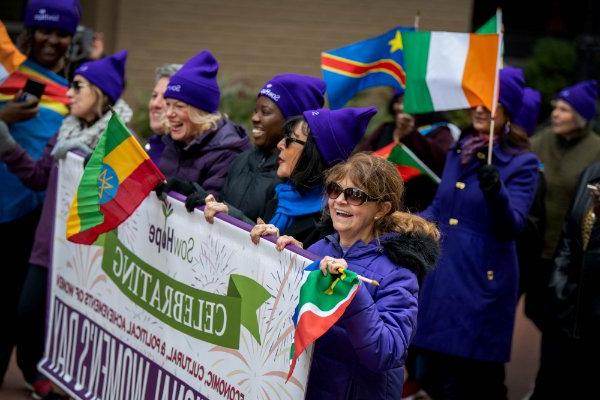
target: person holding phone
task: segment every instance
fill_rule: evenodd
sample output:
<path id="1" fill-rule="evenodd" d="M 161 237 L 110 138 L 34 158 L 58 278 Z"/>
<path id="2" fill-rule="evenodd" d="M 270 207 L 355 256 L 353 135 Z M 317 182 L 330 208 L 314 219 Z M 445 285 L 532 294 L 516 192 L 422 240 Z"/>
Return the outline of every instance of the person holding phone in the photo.
<path id="1" fill-rule="evenodd" d="M 542 328 L 542 334 L 540 364 L 533 393 L 530 399 L 569 398 L 600 398 L 600 390 L 597 384 L 597 368 L 589 368 L 600 358 L 600 265 L 600 161 L 586 168 L 583 172 L 576 187 L 575 193 L 563 224 L 557 248 L 553 258 L 550 281 L 546 289 L 544 300 L 544 324 Z"/>
<path id="2" fill-rule="evenodd" d="M 0 160 L 28 187 L 34 190 L 46 190 L 46 196 L 35 236 L 35 240 L 29 260 L 30 264 L 19 302 L 16 328 L 17 340 L 17 361 L 27 382 L 32 385 L 37 396 L 42 398 L 51 393 L 51 383 L 37 371 L 37 364 L 43 355 L 45 310 L 47 280 L 51 259 L 52 228 L 55 218 L 55 213 L 58 171 L 58 160 L 64 157 L 69 150 L 77 149 L 90 154 L 104 131 L 112 114 L 110 107 L 127 123 L 131 118 L 132 112 L 129 106 L 120 98 L 124 88 L 125 65 L 127 54 L 124 50 L 116 54 L 97 61 L 85 63 L 77 69 L 67 94 L 69 99 L 70 115 L 65 118 L 59 130 L 48 143 L 42 156 L 37 160 L 32 157 L 16 141 L 4 123 L 0 123 Z"/>
<path id="3" fill-rule="evenodd" d="M 80 18 L 79 0 L 30 0 L 26 8 L 24 24 L 25 28 L 17 40 L 17 47 L 25 58 L 18 68 L 0 84 L 0 123 L 6 123 L 11 137 L 34 161 L 40 158 L 48 141 L 59 129 L 68 111 L 68 82 L 65 77 L 67 68 L 66 55 Z M 9 171 L 4 163 L 0 161 L 0 181 L 2 185 L 0 192 L 0 250 L 3 255 L 3 271 L 0 283 L 0 302 L 3 308 L 4 329 L 0 330 L 0 385 L 5 374 L 17 338 L 16 333 L 17 304 L 29 266 L 28 262 L 45 192 L 28 188 L 14 174 Z M 42 11 L 53 18 L 36 18 Z M 32 83 L 32 78 L 40 84 Z"/>

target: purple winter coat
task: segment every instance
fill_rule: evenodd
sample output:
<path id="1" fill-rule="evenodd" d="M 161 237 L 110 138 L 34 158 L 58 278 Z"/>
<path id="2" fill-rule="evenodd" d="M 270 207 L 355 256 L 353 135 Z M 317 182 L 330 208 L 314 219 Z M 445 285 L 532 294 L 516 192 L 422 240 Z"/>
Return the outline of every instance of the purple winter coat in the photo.
<path id="1" fill-rule="evenodd" d="M 509 361 L 518 293 L 518 265 L 515 242 L 516 236 L 523 228 L 536 191 L 539 162 L 535 155 L 529 151 L 512 154 L 498 145 L 494 146 L 492 162 L 498 169 L 502 187 L 495 196 L 485 197 L 480 188 L 477 173 L 478 168 L 486 162 L 487 147 L 480 150 L 467 165 L 462 167 L 460 157 L 463 138 L 448 154 L 443 176 L 432 205 L 421 215 L 437 224 L 442 234 L 441 246 L 442 254 L 434 271 L 425 278 L 420 295 L 420 308 L 417 332 L 413 344 L 419 348 L 478 361 L 505 362 Z"/>
<path id="2" fill-rule="evenodd" d="M 57 134 L 50 139 L 46 146 L 42 157 L 38 160 L 33 160 L 25 150 L 19 146 L 13 151 L 4 154 L 2 160 L 7 166 L 10 171 L 19 178 L 24 185 L 33 190 L 46 190 L 46 196 L 43 204 L 42 211 L 35 235 L 35 239 L 29 261 L 32 264 L 48 268 L 50 265 L 50 254 L 52 235 L 54 223 L 58 176 L 58 162 L 50 153 L 54 147 L 57 139 Z"/>
<path id="3" fill-rule="evenodd" d="M 168 135 L 164 136 L 165 147 L 158 165 L 167 178 L 176 178 L 186 181 L 195 182 L 202 186 L 206 191 L 217 196 L 221 191 L 231 163 L 237 155 L 250 147 L 249 140 L 244 129 L 225 119 L 221 119 L 216 129 L 200 135 L 188 144 L 175 141 Z"/>
<path id="4" fill-rule="evenodd" d="M 316 342 L 307 389 L 306 399 L 399 399 L 402 393 L 404 360 L 417 322 L 418 275 L 422 276 L 424 270 L 434 264 L 437 256 L 437 244 L 433 240 L 419 236 L 393 233 L 387 234 L 366 244 L 359 240 L 344 253 L 339 243 L 339 236 L 336 232 L 315 243 L 308 250 L 320 256 L 329 256 L 346 259 L 350 269 L 363 276 L 380 281 L 380 287 L 366 285 L 362 286 L 340 320 Z"/>

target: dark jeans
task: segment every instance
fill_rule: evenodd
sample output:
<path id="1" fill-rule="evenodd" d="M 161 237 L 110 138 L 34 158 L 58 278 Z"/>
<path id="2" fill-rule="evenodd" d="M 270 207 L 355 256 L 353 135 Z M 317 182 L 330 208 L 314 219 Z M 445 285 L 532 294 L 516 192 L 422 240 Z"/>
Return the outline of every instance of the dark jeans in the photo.
<path id="1" fill-rule="evenodd" d="M 597 364 L 600 357 L 600 337 L 596 334 L 588 339 L 574 339 L 559 331 L 547 329 L 542 334 L 540 365 L 536 379 L 535 388 L 530 400 L 552 399 L 556 398 L 567 399 L 600 399 L 600 386 L 598 382 L 599 369 Z"/>
<path id="2" fill-rule="evenodd" d="M 45 340 L 45 317 L 46 313 L 48 269 L 44 267 L 31 264 L 29 268 L 18 306 L 17 345 L 17 363 L 22 372 L 24 377 L 27 382 L 32 383 L 45 377 L 38 372 L 37 366 L 38 362 L 42 359 L 43 355 Z"/>
<path id="3" fill-rule="evenodd" d="M 416 380 L 432 399 L 452 400 L 456 399 L 465 400 L 476 399 L 497 400 L 507 400 L 507 390 L 504 384 L 505 376 L 504 363 L 478 361 L 425 350 L 418 349 L 416 359 Z"/>
<path id="4" fill-rule="evenodd" d="M 2 307 L 2 329 L 0 329 L 0 386 L 8 367 L 13 349 L 17 341 L 16 327 L 17 323 L 17 307 L 29 265 L 28 260 L 30 256 L 35 232 L 39 219 L 40 209 L 14 221 L 0 224 L 0 252 L 2 259 L 2 264 L 0 284 L 0 303 Z"/>

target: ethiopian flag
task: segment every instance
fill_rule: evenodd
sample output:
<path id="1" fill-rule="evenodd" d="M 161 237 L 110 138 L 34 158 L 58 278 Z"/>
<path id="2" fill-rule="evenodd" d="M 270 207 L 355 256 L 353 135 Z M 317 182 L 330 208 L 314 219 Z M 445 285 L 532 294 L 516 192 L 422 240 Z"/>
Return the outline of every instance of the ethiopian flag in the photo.
<path id="1" fill-rule="evenodd" d="M 316 340 L 329 330 L 343 314 L 348 306 L 354 298 L 360 286 L 360 282 L 356 273 L 347 269 L 339 275 L 331 275 L 323 276 L 319 268 L 320 259 L 309 265 L 306 270 L 311 272 L 305 275 L 300 291 L 300 298 L 293 317 L 293 321 L 296 327 L 294 337 L 294 342 L 291 348 L 290 355 L 291 361 L 287 379 L 291 378 L 298 357 Z"/>
<path id="2" fill-rule="evenodd" d="M 432 179 L 435 182 L 439 184 L 441 180 L 430 168 L 411 151 L 408 147 L 403 144 L 390 143 L 390 144 L 374 152 L 373 154 L 386 159 L 395 164 L 398 171 L 403 180 L 407 181 L 413 178 L 421 175 L 425 175 Z"/>
<path id="3" fill-rule="evenodd" d="M 404 57 L 407 79 L 404 97 L 404 111 L 408 113 L 421 113 L 470 108 L 481 105 L 485 106 L 488 110 L 493 110 L 494 100 L 496 93 L 495 86 L 499 64 L 500 34 L 480 34 L 437 32 L 403 32 Z"/>
<path id="4" fill-rule="evenodd" d="M 92 244 L 99 235 L 114 229 L 131 215 L 153 188 L 165 178 L 124 124 L 117 114 L 113 113 L 105 131 L 101 137 L 84 171 L 78 188 L 72 202 L 67 221 L 67 239 L 75 243 Z"/>

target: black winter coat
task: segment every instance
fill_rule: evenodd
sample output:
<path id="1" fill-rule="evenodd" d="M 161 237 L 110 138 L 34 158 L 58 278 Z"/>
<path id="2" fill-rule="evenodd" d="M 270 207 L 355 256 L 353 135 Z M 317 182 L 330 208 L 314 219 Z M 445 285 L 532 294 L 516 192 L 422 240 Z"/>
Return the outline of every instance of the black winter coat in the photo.
<path id="1" fill-rule="evenodd" d="M 240 211 L 254 223 L 258 217 L 264 216 L 266 204 L 274 194 L 269 190 L 274 183 L 280 182 L 276 175 L 277 165 L 277 154 L 270 153 L 266 153 L 255 147 L 243 153 L 236 157 L 231 165 L 221 193 L 220 199 L 231 207 L 232 206 Z"/>
<path id="2" fill-rule="evenodd" d="M 600 335 L 600 226 L 598 215 L 592 228 L 587 248 L 584 249 L 582 230 L 584 218 L 592 206 L 592 201 L 587 185 L 600 183 L 600 163 L 596 163 L 585 169 L 581 176 L 561 233 L 553 263 L 553 268 L 548 290 L 548 300 L 546 304 L 546 322 L 544 329 L 558 329 L 573 338 L 593 337 Z"/>

